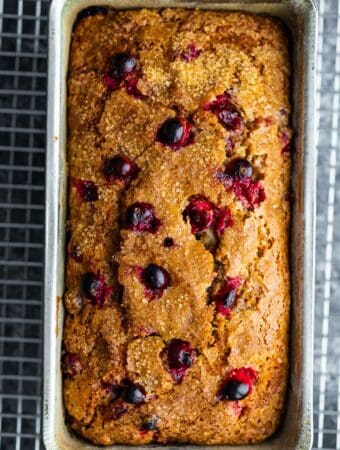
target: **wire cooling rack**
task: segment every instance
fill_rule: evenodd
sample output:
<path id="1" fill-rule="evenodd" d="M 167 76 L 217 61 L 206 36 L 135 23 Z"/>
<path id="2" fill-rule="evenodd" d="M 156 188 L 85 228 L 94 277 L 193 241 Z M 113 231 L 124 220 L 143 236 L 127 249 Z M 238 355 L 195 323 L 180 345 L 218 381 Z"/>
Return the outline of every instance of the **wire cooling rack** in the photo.
<path id="1" fill-rule="evenodd" d="M 44 174 L 47 49 L 47 20 L 49 0 L 0 0 L 0 450 L 42 449 L 40 436 L 42 369 L 42 285 Z M 318 51 L 318 176 L 315 338 L 314 420 L 314 449 L 340 449 L 340 376 L 340 122 L 340 0 L 320 0 L 319 44 Z"/>

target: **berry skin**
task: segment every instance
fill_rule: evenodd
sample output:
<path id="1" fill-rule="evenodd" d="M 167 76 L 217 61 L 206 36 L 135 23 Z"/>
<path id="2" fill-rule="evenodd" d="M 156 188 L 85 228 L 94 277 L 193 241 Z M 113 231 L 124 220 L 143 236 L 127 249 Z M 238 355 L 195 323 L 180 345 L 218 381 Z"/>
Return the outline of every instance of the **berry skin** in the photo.
<path id="1" fill-rule="evenodd" d="M 136 69 L 137 64 L 137 60 L 133 56 L 126 52 L 122 52 L 114 55 L 111 61 L 109 73 L 110 77 L 117 80 L 121 80 L 125 78 Z"/>
<path id="2" fill-rule="evenodd" d="M 167 361 L 170 373 L 175 382 L 179 384 L 182 382 L 185 375 L 187 369 L 191 367 L 194 363 L 196 359 L 196 351 L 191 347 L 189 342 L 178 339 L 172 339 L 169 343 L 166 349 Z"/>
<path id="3" fill-rule="evenodd" d="M 234 161 L 233 173 L 236 178 L 241 179 L 248 179 L 252 177 L 253 173 L 253 168 L 251 164 L 248 160 L 241 158 Z"/>
<path id="4" fill-rule="evenodd" d="M 201 232 L 212 226 L 214 219 L 214 209 L 212 203 L 202 196 L 198 195 L 190 198 L 188 206 L 184 209 L 183 215 L 184 219 L 189 218 L 191 226 L 191 230 L 193 234 Z"/>
<path id="5" fill-rule="evenodd" d="M 191 43 L 193 44 L 189 44 L 186 48 L 180 55 L 181 59 L 186 62 L 190 62 L 191 60 L 195 59 L 200 55 L 201 51 L 201 50 L 196 47 L 195 44 Z"/>
<path id="6" fill-rule="evenodd" d="M 102 307 L 110 295 L 112 290 L 107 284 L 104 277 L 97 275 L 92 272 L 87 272 L 89 273 L 84 274 L 81 281 L 81 290 L 84 296 L 89 299 L 94 306 Z"/>
<path id="7" fill-rule="evenodd" d="M 254 384 L 257 379 L 257 374 L 255 370 L 249 367 L 244 368 L 240 368 L 231 370 L 227 377 L 222 384 L 220 389 L 217 394 L 218 400 L 231 400 L 235 401 L 242 400 L 252 392 Z"/>
<path id="8" fill-rule="evenodd" d="M 156 135 L 156 140 L 164 145 L 169 147 L 173 150 L 177 150 L 192 143 L 193 142 L 192 127 L 190 123 L 185 119 L 181 117 L 177 117 L 168 119 L 162 124 L 158 131 Z"/>
<path id="9" fill-rule="evenodd" d="M 215 302 L 216 311 L 220 314 L 225 317 L 229 317 L 231 312 L 232 307 L 234 306 L 237 299 L 237 290 L 241 283 L 240 277 L 228 277 L 224 282 L 223 286 L 218 291 L 213 298 L 214 304 Z"/>
<path id="10" fill-rule="evenodd" d="M 73 379 L 81 373 L 82 369 L 79 359 L 78 355 L 74 353 L 68 352 L 66 352 L 63 357 L 62 362 L 62 366 L 63 372 L 71 378 Z"/>
<path id="11" fill-rule="evenodd" d="M 146 392 L 144 388 L 139 384 L 131 382 L 131 381 L 127 379 L 122 382 L 122 393 L 121 395 L 123 400 L 128 403 L 136 405 L 139 405 L 145 402 L 146 396 Z"/>
<path id="12" fill-rule="evenodd" d="M 104 162 L 103 169 L 103 173 L 106 180 L 111 183 L 117 180 L 124 182 L 133 179 L 138 175 L 139 169 L 131 160 L 126 157 L 117 155 L 112 158 L 108 159 Z"/>
<path id="13" fill-rule="evenodd" d="M 216 115 L 219 121 L 224 128 L 229 131 L 236 132 L 240 131 L 243 127 L 243 119 L 240 112 L 235 105 L 231 102 L 231 96 L 227 93 L 218 96 L 212 101 L 204 105 L 203 109 L 211 112 Z"/>
<path id="14" fill-rule="evenodd" d="M 126 228 L 136 232 L 149 232 L 153 233 L 157 232 L 162 222 L 156 217 L 154 208 L 151 204 L 142 202 L 136 202 L 128 207 L 125 217 L 125 226 Z"/>
<path id="15" fill-rule="evenodd" d="M 98 200 L 98 192 L 97 187 L 93 181 L 87 180 L 77 179 L 73 179 L 72 184 L 76 187 L 79 198 L 85 202 L 92 202 Z"/>
<path id="16" fill-rule="evenodd" d="M 143 281 L 145 285 L 148 289 L 155 290 L 163 290 L 167 288 L 171 283 L 171 279 L 169 273 L 162 267 L 155 264 L 149 264 L 144 270 L 142 276 Z"/>

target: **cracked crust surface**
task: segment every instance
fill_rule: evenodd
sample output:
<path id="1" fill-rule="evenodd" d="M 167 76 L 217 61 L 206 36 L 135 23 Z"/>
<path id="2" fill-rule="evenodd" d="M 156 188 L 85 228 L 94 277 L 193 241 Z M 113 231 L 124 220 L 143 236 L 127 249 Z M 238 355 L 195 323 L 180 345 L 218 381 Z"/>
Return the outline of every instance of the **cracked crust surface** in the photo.
<path id="1" fill-rule="evenodd" d="M 281 24 L 273 19 L 245 14 L 173 9 L 111 12 L 82 19 L 75 29 L 71 49 L 68 84 L 68 163 L 70 179 L 92 180 L 98 188 L 98 201 L 81 202 L 75 185 L 70 182 L 68 254 L 76 247 L 78 258 L 67 257 L 65 303 L 67 311 L 64 330 L 64 344 L 67 351 L 78 355 L 82 371 L 77 377 L 64 379 L 64 399 L 72 430 L 97 444 L 137 444 L 177 442 L 200 444 L 241 444 L 262 441 L 276 430 L 282 414 L 286 390 L 289 307 L 288 249 L 290 157 L 282 153 L 282 133 L 289 134 L 289 57 L 285 32 Z M 224 230 L 213 253 L 191 234 L 190 224 L 181 216 L 190 197 L 199 193 L 220 207 L 229 207 L 235 225 Z M 235 157 L 246 157 L 252 164 L 257 178 L 265 189 L 266 199 L 255 210 L 249 210 L 215 178 L 216 171 Z M 135 98 L 122 89 L 111 91 L 102 80 L 111 56 L 123 50 L 135 55 L 142 67 L 137 87 L 147 98 Z M 232 156 L 226 156 L 226 141 L 231 135 L 210 111 L 201 107 L 226 91 L 231 92 L 243 119 L 244 127 L 234 138 L 235 149 Z M 115 419 L 106 419 L 105 410 L 110 400 L 105 384 L 117 385 L 125 378 L 142 385 L 147 393 L 147 400 L 141 406 L 125 405 L 128 411 Z M 196 360 L 179 385 L 173 382 L 161 353 L 172 338 L 188 341 L 198 351 Z M 192 118 L 195 142 L 174 152 L 155 140 L 157 130 L 164 121 L 178 114 Z M 251 366 L 257 373 L 257 381 L 251 394 L 238 402 L 217 400 L 217 391 L 230 369 Z M 163 224 L 156 233 L 137 233 L 121 228 L 123 211 L 134 202 L 151 203 Z M 87 272 L 100 273 L 114 291 L 103 307 L 98 308 L 83 297 L 81 311 L 71 307 L 72 299 L 81 297 L 81 276 Z M 165 267 L 173 280 L 159 300 L 149 301 L 134 269 L 152 263 Z M 140 170 L 138 177 L 128 185 L 118 182 L 107 184 L 102 172 L 103 161 L 120 153 L 136 162 Z M 228 318 L 216 313 L 208 293 L 226 277 L 241 277 L 237 302 Z M 200 51 L 199 56 L 188 62 L 179 57 L 193 43 Z M 156 416 L 157 431 L 142 431 L 143 421 Z M 174 247 L 163 247 L 165 237 L 174 239 Z"/>

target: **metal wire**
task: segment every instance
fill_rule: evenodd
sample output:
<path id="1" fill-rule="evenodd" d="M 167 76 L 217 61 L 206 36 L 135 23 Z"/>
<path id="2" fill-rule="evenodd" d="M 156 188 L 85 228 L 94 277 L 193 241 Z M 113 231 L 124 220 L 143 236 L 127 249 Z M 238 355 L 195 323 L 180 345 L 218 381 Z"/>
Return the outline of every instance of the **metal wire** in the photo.
<path id="1" fill-rule="evenodd" d="M 37 449 L 42 448 L 40 436 L 42 365 L 42 270 L 43 248 L 43 212 L 46 91 L 47 17 L 49 0 L 0 0 L 0 375 L 0 450 Z M 315 328 L 314 433 L 314 449 L 340 449 L 340 316 L 340 133 L 340 2 L 336 0 L 320 0 L 319 44 L 317 60 L 318 152 L 317 253 Z"/>

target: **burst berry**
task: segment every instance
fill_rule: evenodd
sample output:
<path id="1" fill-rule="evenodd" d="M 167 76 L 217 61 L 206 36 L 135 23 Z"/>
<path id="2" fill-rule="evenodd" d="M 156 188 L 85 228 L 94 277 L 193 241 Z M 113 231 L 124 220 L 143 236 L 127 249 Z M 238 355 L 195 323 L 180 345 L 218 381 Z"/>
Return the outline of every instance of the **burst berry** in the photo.
<path id="1" fill-rule="evenodd" d="M 171 147 L 173 150 L 177 150 L 182 147 L 189 145 L 193 142 L 192 127 L 190 123 L 185 119 L 181 117 L 167 119 L 163 124 L 162 124 L 158 131 L 156 136 L 156 140 L 160 142 L 164 145 Z"/>
<path id="2" fill-rule="evenodd" d="M 151 204 L 142 202 L 136 202 L 128 207 L 125 218 L 125 224 L 126 228 L 136 232 L 148 232 L 155 233 L 159 228 L 161 224 L 161 220 L 156 217 L 154 208 Z"/>
<path id="3" fill-rule="evenodd" d="M 203 109 L 211 112 L 216 115 L 219 121 L 223 127 L 229 131 L 238 131 L 242 129 L 243 125 L 243 120 L 241 114 L 235 105 L 231 101 L 231 97 L 228 93 L 224 93 L 224 94 L 217 96 L 215 100 L 204 105 Z"/>
<path id="4" fill-rule="evenodd" d="M 74 353 L 68 352 L 66 352 L 63 357 L 62 362 L 62 366 L 63 372 L 71 378 L 74 378 L 81 373 L 82 369 L 79 359 L 78 355 Z"/>
<path id="5" fill-rule="evenodd" d="M 192 60 L 196 58 L 200 55 L 201 51 L 201 50 L 196 47 L 195 44 L 189 44 L 186 48 L 180 55 L 181 59 L 186 62 L 190 62 Z"/>
<path id="6" fill-rule="evenodd" d="M 83 201 L 88 202 L 92 202 L 98 200 L 98 192 L 97 187 L 94 182 L 88 180 L 76 179 L 74 181 L 73 179 L 73 184 L 76 188 L 78 193 L 78 195 Z"/>
<path id="7" fill-rule="evenodd" d="M 240 179 L 251 178 L 253 173 L 253 169 L 251 163 L 247 160 L 243 158 L 241 158 L 236 160 L 232 163 L 234 164 L 233 171 L 234 176 Z"/>
<path id="8" fill-rule="evenodd" d="M 125 78 L 129 74 L 135 70 L 137 65 L 137 60 L 133 56 L 126 52 L 122 52 L 114 55 L 111 61 L 109 73 L 110 77 L 114 79 L 121 80 Z"/>
<path id="9" fill-rule="evenodd" d="M 167 357 L 167 361 L 170 373 L 176 383 L 181 383 L 185 375 L 186 370 L 191 367 L 194 363 L 196 359 L 196 351 L 190 346 L 189 342 L 178 339 L 172 339 L 168 345 L 166 351 Z"/>
<path id="10" fill-rule="evenodd" d="M 184 220 L 185 219 L 189 218 L 191 226 L 191 230 L 193 234 L 201 232 L 207 229 L 212 226 L 214 219 L 214 212 L 213 205 L 206 199 L 200 195 L 196 195 L 189 199 L 189 205 L 185 209 L 183 213 Z"/>
<path id="11" fill-rule="evenodd" d="M 105 177 L 108 182 L 113 182 L 117 180 L 122 181 L 129 181 L 137 176 L 139 170 L 135 163 L 134 163 L 129 159 L 125 157 L 116 155 L 112 158 L 108 159 L 104 162 L 103 173 Z"/>
<path id="12" fill-rule="evenodd" d="M 215 295 L 213 299 L 215 304 L 216 309 L 218 313 L 225 317 L 229 317 L 232 308 L 235 304 L 237 297 L 237 289 L 239 288 L 241 281 L 239 277 L 228 277 L 224 282 L 223 286 L 220 289 Z"/>
<path id="13" fill-rule="evenodd" d="M 102 307 L 110 295 L 111 293 L 111 288 L 107 284 L 104 277 L 96 275 L 92 272 L 87 272 L 89 273 L 84 274 L 81 281 L 81 289 L 84 296 L 90 300 L 92 304 L 97 306 Z"/>
<path id="14" fill-rule="evenodd" d="M 217 395 L 220 400 L 241 400 L 251 393 L 255 382 L 257 378 L 257 374 L 255 370 L 251 368 L 242 368 L 238 369 L 233 369 L 228 375 L 226 379 L 223 383 Z"/>
<path id="15" fill-rule="evenodd" d="M 125 402 L 137 405 L 143 404 L 146 398 L 146 392 L 144 388 L 139 384 L 131 382 L 131 381 L 127 379 L 122 382 L 122 398 Z"/>

